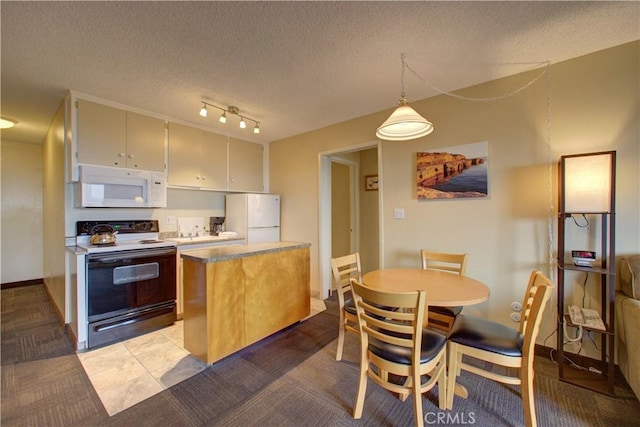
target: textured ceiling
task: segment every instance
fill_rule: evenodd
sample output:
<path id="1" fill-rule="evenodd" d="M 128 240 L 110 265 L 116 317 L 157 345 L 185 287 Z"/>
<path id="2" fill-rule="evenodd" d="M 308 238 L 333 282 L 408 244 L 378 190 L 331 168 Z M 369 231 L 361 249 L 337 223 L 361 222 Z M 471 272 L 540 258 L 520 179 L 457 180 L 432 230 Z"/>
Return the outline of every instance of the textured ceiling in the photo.
<path id="1" fill-rule="evenodd" d="M 1 114 L 21 122 L 14 129 L 2 131 L 2 139 L 40 143 L 60 103 L 68 89 L 158 114 L 210 127 L 230 135 L 259 142 L 276 140 L 393 107 L 400 94 L 401 52 L 412 69 L 431 85 L 450 91 L 530 69 L 532 65 L 514 65 L 518 63 L 557 62 L 640 39 L 640 2 L 184 2 L 1 2 L 0 7 L 1 21 Z M 237 130 L 237 121 L 229 120 L 226 126 L 219 124 L 213 114 L 205 120 L 198 115 L 201 99 L 222 106 L 236 105 L 244 114 L 261 122 L 262 134 L 253 136 L 249 129 Z M 437 93 L 410 73 L 405 73 L 405 88 L 410 101 L 432 96 Z"/>

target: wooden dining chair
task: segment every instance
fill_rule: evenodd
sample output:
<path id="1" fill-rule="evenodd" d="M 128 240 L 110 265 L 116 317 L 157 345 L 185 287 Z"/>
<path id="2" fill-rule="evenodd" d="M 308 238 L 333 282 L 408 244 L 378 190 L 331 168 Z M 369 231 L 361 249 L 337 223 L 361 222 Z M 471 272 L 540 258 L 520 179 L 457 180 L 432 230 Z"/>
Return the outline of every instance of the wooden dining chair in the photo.
<path id="1" fill-rule="evenodd" d="M 366 393 L 367 377 L 386 389 L 399 394 L 402 400 L 413 394 L 415 425 L 423 427 L 422 394 L 438 385 L 439 408 L 446 409 L 446 336 L 423 327 L 427 305 L 425 291 L 394 293 L 384 292 L 365 287 L 358 280 L 350 279 L 356 305 L 361 344 L 361 358 L 358 388 L 353 417 L 358 420 L 362 415 Z"/>
<path id="2" fill-rule="evenodd" d="M 362 278 L 361 266 L 359 253 L 355 253 L 331 259 L 331 263 L 334 285 L 334 289 L 337 291 L 339 304 L 339 332 L 336 356 L 337 361 L 341 361 L 343 351 L 345 335 L 345 331 L 358 333 L 356 308 L 352 298 L 350 278 L 354 278 L 361 282 Z"/>
<path id="3" fill-rule="evenodd" d="M 496 381 L 509 384 L 520 384 L 524 411 L 525 425 L 529 427 L 537 425 L 535 410 L 533 388 L 533 375 L 534 347 L 544 309 L 553 288 L 552 282 L 538 271 L 532 271 L 524 298 L 521 318 L 518 330 L 484 319 L 463 315 L 459 316 L 448 338 L 449 368 L 447 404 L 448 410 L 453 408 L 453 393 L 456 383 L 456 377 L 460 375 L 462 369 Z M 466 363 L 463 356 L 510 368 L 517 368 L 517 375 L 513 376 L 499 373 Z"/>
<path id="4" fill-rule="evenodd" d="M 438 270 L 465 276 L 468 256 L 467 254 L 447 253 L 428 251 L 422 248 L 420 251 L 422 265 L 422 269 Z M 449 332 L 456 318 L 462 312 L 462 307 L 449 307 L 429 306 L 428 319 L 430 326 L 441 330 L 445 332 Z"/>

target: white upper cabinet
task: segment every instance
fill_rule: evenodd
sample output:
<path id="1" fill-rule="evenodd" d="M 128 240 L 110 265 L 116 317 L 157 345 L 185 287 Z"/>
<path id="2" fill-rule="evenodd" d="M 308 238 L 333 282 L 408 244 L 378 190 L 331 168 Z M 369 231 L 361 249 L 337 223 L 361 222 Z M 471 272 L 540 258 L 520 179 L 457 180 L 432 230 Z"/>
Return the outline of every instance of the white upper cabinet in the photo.
<path id="1" fill-rule="evenodd" d="M 264 191 L 263 178 L 263 169 L 264 149 L 263 145 L 249 142 L 206 131 L 201 129 L 175 123 L 169 123 L 168 128 L 168 176 L 167 181 L 170 186 L 199 188 L 208 190 L 233 191 L 245 191 L 260 192 Z"/>
<path id="2" fill-rule="evenodd" d="M 227 189 L 227 137 L 209 132 L 204 130 L 175 123 L 169 123 L 168 127 L 169 155 L 169 161 L 167 183 L 171 186 L 181 186 L 211 189 Z"/>
<path id="3" fill-rule="evenodd" d="M 160 119 L 127 111 L 82 99 L 78 99 L 76 103 L 77 113 L 77 159 L 79 163 L 157 171 L 166 171 L 165 121 Z"/>
<path id="4" fill-rule="evenodd" d="M 264 191 L 263 178 L 263 167 L 264 149 L 263 145 L 229 137 L 229 189 L 236 191 L 261 192 Z"/>

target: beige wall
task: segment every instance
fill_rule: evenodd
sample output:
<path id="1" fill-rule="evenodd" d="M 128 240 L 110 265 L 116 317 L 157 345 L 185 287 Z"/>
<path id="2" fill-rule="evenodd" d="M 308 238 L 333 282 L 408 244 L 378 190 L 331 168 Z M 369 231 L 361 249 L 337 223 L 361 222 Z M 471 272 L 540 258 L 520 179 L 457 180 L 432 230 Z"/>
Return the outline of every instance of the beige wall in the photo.
<path id="1" fill-rule="evenodd" d="M 379 249 L 379 216 L 378 191 L 365 191 L 365 175 L 378 175 L 378 153 L 376 148 L 360 151 L 360 174 L 358 187 L 360 190 L 360 241 L 359 246 L 363 273 L 378 269 L 380 252 Z"/>
<path id="2" fill-rule="evenodd" d="M 65 316 L 66 311 L 65 298 L 65 232 L 64 228 L 65 214 L 64 137 L 65 107 L 61 103 L 43 143 L 43 210 L 45 214 L 43 218 L 43 235 L 44 243 L 43 266 L 44 280 L 48 291 L 61 316 Z"/>
<path id="3" fill-rule="evenodd" d="M 640 245 L 639 115 L 639 41 L 578 58 L 552 65 L 550 79 L 550 139 L 547 131 L 548 95 L 546 75 L 518 95 L 492 102 L 470 102 L 442 95 L 411 104 L 435 124 L 435 131 L 429 136 L 410 142 L 383 142 L 380 167 L 381 191 L 381 246 L 383 267 L 419 266 L 418 248 L 425 247 L 446 251 L 463 251 L 470 255 L 467 274 L 489 284 L 492 298 L 483 304 L 465 310 L 509 325 L 510 301 L 521 301 L 529 272 L 538 268 L 555 279 L 556 211 L 556 165 L 560 155 L 613 149 L 618 151 L 617 251 L 619 255 L 639 251 Z M 321 152 L 373 141 L 375 129 L 389 116 L 391 109 L 272 143 L 270 147 L 271 190 L 283 194 L 283 239 L 312 242 L 312 292 L 321 288 L 318 255 L 318 156 Z M 487 140 L 489 155 L 489 198 L 476 200 L 419 201 L 415 197 L 415 152 L 422 150 L 450 147 Z M 473 87 L 459 93 L 471 97 L 492 97 L 514 91 L 540 74 L 537 70 Z M 555 296 L 547 309 L 540 336 L 545 337 L 555 329 Z M 393 220 L 393 208 L 405 208 L 405 220 Z M 555 346 L 555 336 L 544 344 Z"/>
<path id="4" fill-rule="evenodd" d="M 1 168 L 2 172 L 1 183 L 1 262 L 1 283 L 8 283 L 43 278 L 42 193 L 42 157 L 43 149 L 42 144 L 23 143 L 3 140 L 1 144 Z"/>

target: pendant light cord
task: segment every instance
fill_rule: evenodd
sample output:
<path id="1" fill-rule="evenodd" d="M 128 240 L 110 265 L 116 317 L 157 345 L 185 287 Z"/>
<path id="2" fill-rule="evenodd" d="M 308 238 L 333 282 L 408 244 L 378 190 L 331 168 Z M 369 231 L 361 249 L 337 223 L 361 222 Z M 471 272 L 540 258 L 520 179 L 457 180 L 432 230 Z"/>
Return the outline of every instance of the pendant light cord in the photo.
<path id="1" fill-rule="evenodd" d="M 515 63 L 512 65 L 524 65 L 528 64 L 538 66 L 546 64 L 547 66 L 541 73 L 523 86 L 511 92 L 501 95 L 493 97 L 468 97 L 445 91 L 438 88 L 429 83 L 416 72 L 406 63 L 404 54 L 401 54 L 402 64 L 402 80 L 403 92 L 404 90 L 404 71 L 405 67 L 419 80 L 427 86 L 438 93 L 462 100 L 480 102 L 486 102 L 504 99 L 514 95 L 524 90 L 533 84 L 549 71 L 549 61 L 534 63 Z"/>
<path id="2" fill-rule="evenodd" d="M 547 277 L 554 278 L 552 274 L 554 270 L 554 245 L 553 222 L 554 213 L 553 192 L 553 165 L 552 158 L 551 115 L 552 102 L 551 95 L 551 69 L 550 62 L 547 61 L 546 69 L 547 81 L 547 107 L 546 118 L 547 148 L 548 174 L 548 205 L 548 258 L 548 273 Z"/>
<path id="3" fill-rule="evenodd" d="M 550 61 L 538 62 L 516 63 L 512 65 L 532 65 L 536 68 L 542 65 L 546 65 L 541 72 L 530 81 L 524 85 L 508 93 L 502 95 L 491 97 L 467 97 L 442 90 L 429 83 L 410 67 L 406 62 L 404 54 L 401 54 L 402 68 L 402 90 L 404 99 L 404 72 L 406 67 L 414 76 L 427 86 L 440 94 L 467 101 L 482 102 L 489 102 L 504 99 L 515 95 L 523 91 L 532 85 L 546 74 L 547 94 L 546 129 L 546 143 L 548 170 L 548 214 L 547 221 L 548 243 L 548 254 L 547 277 L 554 277 L 553 273 L 555 264 L 554 257 L 554 244 L 553 221 L 554 215 L 553 192 L 553 167 L 552 154 L 551 131 L 551 65 Z"/>

